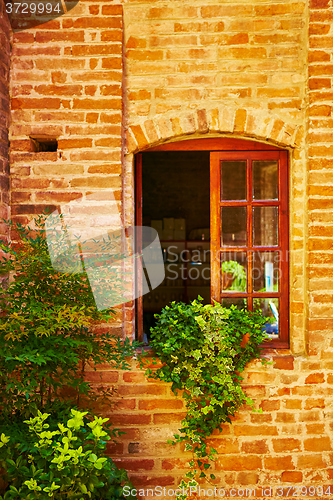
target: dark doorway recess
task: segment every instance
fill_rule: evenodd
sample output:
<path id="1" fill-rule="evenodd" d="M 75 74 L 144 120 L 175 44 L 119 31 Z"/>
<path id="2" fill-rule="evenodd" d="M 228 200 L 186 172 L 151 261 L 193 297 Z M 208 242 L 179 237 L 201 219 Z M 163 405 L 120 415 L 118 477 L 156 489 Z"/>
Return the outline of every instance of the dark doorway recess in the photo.
<path id="1" fill-rule="evenodd" d="M 142 302 L 142 319 L 144 340 L 149 340 L 149 330 L 155 323 L 154 314 L 160 312 L 162 308 L 173 300 L 188 302 L 199 295 L 204 296 L 205 302 L 210 303 L 210 274 L 209 251 L 210 217 L 210 174 L 209 151 L 162 151 L 142 153 L 142 225 L 155 227 L 159 234 L 163 251 L 166 276 L 162 284 L 150 293 L 144 296 Z"/>

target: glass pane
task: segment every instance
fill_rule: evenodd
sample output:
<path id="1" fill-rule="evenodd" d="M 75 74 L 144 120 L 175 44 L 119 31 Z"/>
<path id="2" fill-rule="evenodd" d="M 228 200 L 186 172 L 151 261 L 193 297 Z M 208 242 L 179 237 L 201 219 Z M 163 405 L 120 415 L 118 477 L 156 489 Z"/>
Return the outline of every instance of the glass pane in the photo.
<path id="1" fill-rule="evenodd" d="M 237 305 L 235 306 L 239 309 L 246 309 L 247 307 L 247 299 L 245 298 L 222 298 L 221 301 L 221 305 L 224 307 L 229 307 L 232 305 Z"/>
<path id="2" fill-rule="evenodd" d="M 253 246 L 273 246 L 278 245 L 278 207 L 254 207 L 253 212 Z"/>
<path id="3" fill-rule="evenodd" d="M 229 292 L 247 292 L 247 256 L 246 252 L 221 252 L 221 290 Z"/>
<path id="4" fill-rule="evenodd" d="M 279 252 L 254 252 L 253 255 L 252 274 L 253 286 L 253 291 L 260 292 L 279 292 L 279 287 L 280 273 L 279 262 L 280 256 Z"/>
<path id="5" fill-rule="evenodd" d="M 246 200 L 246 161 L 221 161 L 221 200 Z"/>
<path id="6" fill-rule="evenodd" d="M 253 300 L 253 307 L 256 311 L 259 309 L 264 317 L 270 318 L 270 321 L 267 321 L 264 328 L 267 334 L 273 337 L 277 337 L 279 333 L 279 298 L 267 298 L 263 299 L 255 298 Z"/>
<path id="7" fill-rule="evenodd" d="M 221 212 L 222 229 L 221 234 L 221 246 L 246 246 L 246 207 L 222 207 Z"/>
<path id="8" fill-rule="evenodd" d="M 253 161 L 252 165 L 253 177 L 253 199 L 258 200 L 278 200 L 278 161 Z"/>

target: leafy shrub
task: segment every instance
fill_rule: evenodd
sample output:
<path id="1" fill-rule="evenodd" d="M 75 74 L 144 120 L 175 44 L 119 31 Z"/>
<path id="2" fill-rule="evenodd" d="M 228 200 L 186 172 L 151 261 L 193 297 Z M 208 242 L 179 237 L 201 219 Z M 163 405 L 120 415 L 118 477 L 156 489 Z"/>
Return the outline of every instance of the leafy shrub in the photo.
<path id="1" fill-rule="evenodd" d="M 125 470 L 118 469 L 109 457 L 103 456 L 107 441 L 111 439 L 110 435 L 104 430 L 103 425 L 108 420 L 95 416 L 91 422 L 86 419 L 87 412 L 82 412 L 72 409 L 70 417 L 65 423 L 47 423 L 50 414 L 38 412 L 37 416 L 24 422 L 27 428 L 25 434 L 18 435 L 9 431 L 0 435 L 0 464 L 6 471 L 6 479 L 9 485 L 1 500 L 22 499 L 28 500 L 73 499 L 83 500 L 90 499 L 116 500 L 123 497 L 123 486 L 130 484 Z"/>
<path id="2" fill-rule="evenodd" d="M 34 221 L 35 228 L 24 227 L 19 224 L 13 227 L 19 237 L 19 242 L 15 247 L 4 241 L 0 241 L 0 248 L 4 253 L 0 260 L 0 273 L 5 281 L 0 291 L 0 404 L 3 416 L 9 419 L 19 412 L 24 419 L 37 414 L 37 410 L 49 409 L 52 402 L 61 396 L 60 390 L 67 386 L 75 397 L 75 405 L 79 404 L 83 395 L 88 396 L 92 394 L 89 384 L 84 381 L 84 372 L 87 364 L 109 363 L 112 368 L 129 368 L 126 358 L 132 354 L 135 344 L 131 345 L 128 339 L 124 341 L 107 332 L 96 334 L 94 327 L 102 321 L 109 321 L 116 313 L 112 310 L 100 311 L 96 307 L 86 274 L 60 273 L 52 267 L 44 231 L 44 216 L 39 216 Z M 8 272 L 12 278 L 8 280 Z"/>
<path id="3" fill-rule="evenodd" d="M 260 345 L 265 338 L 263 327 L 268 320 L 262 317 L 260 313 L 237 309 L 235 305 L 225 309 L 218 303 L 211 305 L 202 305 L 200 298 L 188 304 L 174 302 L 164 308 L 160 314 L 156 315 L 157 323 L 151 330 L 151 346 L 163 365 L 155 371 L 148 369 L 146 373 L 151 377 L 172 383 L 172 390 L 175 394 L 181 389 L 186 402 L 187 414 L 182 423 L 180 434 L 174 436 L 175 442 L 185 442 L 185 450 L 193 451 L 193 459 L 190 464 L 194 470 L 187 474 L 188 478 L 193 479 L 199 470 L 200 477 L 206 477 L 205 471 L 210 467 L 209 460 L 214 460 L 217 451 L 207 445 L 207 439 L 215 429 L 221 430 L 222 422 L 231 422 L 230 418 L 244 403 L 253 406 L 253 402 L 246 395 L 241 386 L 242 377 L 240 375 L 247 363 L 252 359 L 260 356 Z M 146 361 L 142 358 L 143 366 Z M 213 474 L 210 479 L 215 479 Z"/>
<path id="4" fill-rule="evenodd" d="M 126 472 L 118 469 L 111 459 L 103 455 L 106 441 L 118 434 L 114 431 L 107 432 L 102 428 L 106 421 L 97 416 L 91 423 L 86 419 L 87 412 L 81 413 L 72 407 L 70 419 L 68 409 L 72 406 L 98 406 L 98 401 L 110 395 L 110 391 L 99 394 L 83 379 L 87 363 L 95 368 L 99 363 L 108 363 L 111 368 L 122 369 L 130 368 L 127 361 L 136 345 L 118 338 L 107 331 L 96 333 L 96 326 L 114 317 L 116 312 L 111 309 L 104 311 L 98 310 L 86 275 L 77 273 L 61 273 L 52 267 L 44 229 L 44 216 L 35 218 L 34 228 L 10 224 L 17 235 L 19 243 L 11 246 L 4 240 L 0 241 L 0 336 L 0 458 L 6 482 L 3 500 L 22 498 L 27 500 L 48 499 L 95 499 L 112 500 L 123 498 L 121 485 L 127 482 Z M 113 292 L 117 293 L 117 281 Z"/>

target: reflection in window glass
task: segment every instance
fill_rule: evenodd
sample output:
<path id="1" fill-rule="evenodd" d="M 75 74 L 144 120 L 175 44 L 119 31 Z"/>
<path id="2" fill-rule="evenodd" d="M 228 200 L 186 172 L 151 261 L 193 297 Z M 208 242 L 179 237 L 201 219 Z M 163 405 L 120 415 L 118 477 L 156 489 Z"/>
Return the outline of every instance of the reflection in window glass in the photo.
<path id="1" fill-rule="evenodd" d="M 235 306 L 239 309 L 246 309 L 247 307 L 247 299 L 245 298 L 222 298 L 221 301 L 221 305 L 224 307 L 229 307 L 232 305 L 237 305 Z"/>
<path id="2" fill-rule="evenodd" d="M 253 252 L 252 259 L 252 269 L 253 291 L 260 292 L 278 292 L 279 290 L 280 271 L 279 264 L 279 252 Z"/>
<path id="3" fill-rule="evenodd" d="M 246 246 L 247 239 L 246 226 L 246 206 L 242 207 L 222 207 L 221 212 L 222 227 L 221 230 L 221 246 Z"/>
<path id="4" fill-rule="evenodd" d="M 222 252 L 221 255 L 221 287 L 222 291 L 231 292 L 247 292 L 247 256 L 246 252 Z"/>
<path id="5" fill-rule="evenodd" d="M 221 200 L 246 200 L 246 161 L 221 161 Z"/>
<path id="6" fill-rule="evenodd" d="M 266 207 L 253 207 L 253 242 L 254 246 L 274 246 L 278 245 L 278 207 L 264 206 Z"/>
<path id="7" fill-rule="evenodd" d="M 265 325 L 265 332 L 271 336 L 278 336 L 279 332 L 279 298 L 253 298 L 253 306 L 254 310 L 260 310 L 262 315 L 270 319 Z"/>
<path id="8" fill-rule="evenodd" d="M 253 200 L 278 200 L 278 161 L 253 161 L 252 165 L 253 177 Z"/>

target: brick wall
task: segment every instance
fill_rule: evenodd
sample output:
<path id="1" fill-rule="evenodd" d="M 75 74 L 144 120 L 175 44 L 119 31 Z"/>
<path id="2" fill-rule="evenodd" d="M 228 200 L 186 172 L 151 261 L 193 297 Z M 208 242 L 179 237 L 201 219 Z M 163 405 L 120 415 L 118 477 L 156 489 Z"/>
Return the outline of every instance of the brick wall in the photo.
<path id="1" fill-rule="evenodd" d="M 117 201 L 121 198 L 121 174 L 122 78 L 122 6 L 103 2 L 81 1 L 66 15 L 31 29 L 15 33 L 12 58 L 11 85 L 12 98 L 11 155 L 11 210 L 13 220 L 27 223 L 33 216 L 47 209 L 53 210 L 60 205 L 81 198 L 102 203 L 110 200 L 111 189 Z M 58 150 L 53 152 L 37 151 L 30 137 L 37 140 L 58 139 Z M 120 308 L 118 328 L 122 326 L 122 312 Z"/>
<path id="2" fill-rule="evenodd" d="M 333 262 L 332 257 L 333 242 L 332 209 L 333 205 L 332 172 L 333 165 L 332 108 L 332 80 L 333 34 L 332 30 L 333 10 L 331 2 L 323 0 L 313 0 L 310 12 L 309 39 L 309 176 L 308 196 L 309 222 L 308 242 L 309 254 L 309 308 L 310 313 L 309 326 L 309 338 L 311 345 L 311 353 L 320 355 L 323 359 L 332 360 L 332 354 L 330 350 L 333 344 L 330 338 L 333 330 L 332 307 Z"/>
<path id="3" fill-rule="evenodd" d="M 106 187 L 116 187 L 125 222 L 134 223 L 134 152 L 168 140 L 226 135 L 267 141 L 290 150 L 290 258 L 291 350 L 265 353 L 274 363 L 266 368 L 255 362 L 245 372 L 244 385 L 263 415 L 243 411 L 213 440 L 220 454 L 216 467 L 219 487 L 256 487 L 258 497 L 262 487 L 327 485 L 333 478 L 333 433 L 332 396 L 333 392 L 332 289 L 331 180 L 332 156 L 331 81 L 332 23 L 333 9 L 331 0 L 312 0 L 308 2 L 245 0 L 241 3 L 197 0 L 190 3 L 179 1 L 124 1 L 123 6 L 107 1 L 81 0 L 73 10 L 58 20 L 14 35 L 11 84 L 12 96 L 11 155 L 13 217 L 24 222 L 47 206 L 53 206 L 92 193 L 101 198 Z M 100 372 L 104 384 L 118 387 L 118 406 L 105 410 L 116 426 L 128 432 L 117 444 L 110 446 L 109 453 L 128 469 L 136 486 L 176 486 L 186 469 L 187 455 L 179 448 L 167 445 L 166 441 L 178 427 L 184 411 L 182 400 L 172 396 L 169 385 L 147 381 L 133 360 L 132 372 L 118 372 L 104 367 Z M 57 137 L 59 146 L 57 153 L 33 152 L 29 137 Z M 119 312 L 118 326 L 130 336 L 133 331 L 133 309 L 128 307 Z M 98 383 L 100 375 L 89 371 L 88 380 Z"/>
<path id="4" fill-rule="evenodd" d="M 0 4 L 0 50 L 1 54 L 0 67 L 0 150 L 0 218 L 8 219 L 9 215 L 9 173 L 8 150 L 8 138 L 9 116 L 9 78 L 10 56 L 10 25 L 6 14 L 4 5 Z M 6 227 L 0 221 L 0 237 L 7 234 Z"/>

